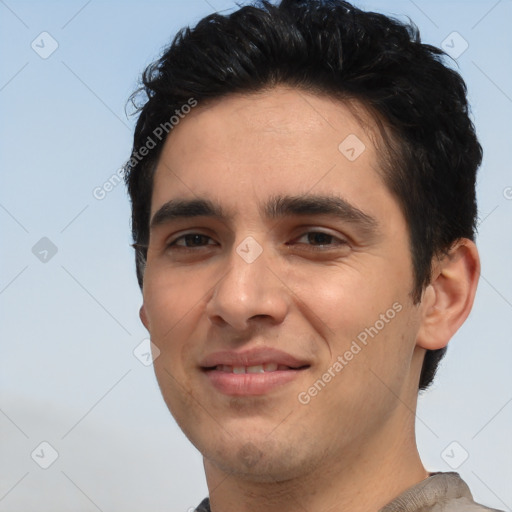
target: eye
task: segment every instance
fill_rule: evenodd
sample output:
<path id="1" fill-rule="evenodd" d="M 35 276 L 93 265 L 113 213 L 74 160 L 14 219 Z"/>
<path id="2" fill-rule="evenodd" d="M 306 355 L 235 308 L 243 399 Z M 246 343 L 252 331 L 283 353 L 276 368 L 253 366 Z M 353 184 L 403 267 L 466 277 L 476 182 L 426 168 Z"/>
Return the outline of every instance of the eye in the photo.
<path id="1" fill-rule="evenodd" d="M 295 240 L 295 243 L 305 243 L 315 248 L 320 248 L 324 247 L 333 248 L 348 245 L 347 240 L 337 237 L 331 234 L 320 231 L 310 231 L 305 233 Z"/>
<path id="2" fill-rule="evenodd" d="M 207 242 L 213 242 L 212 238 L 206 235 L 199 233 L 188 233 L 177 238 L 169 243 L 168 242 L 168 247 L 179 247 L 186 248 L 203 247 L 207 245 L 215 245 Z"/>

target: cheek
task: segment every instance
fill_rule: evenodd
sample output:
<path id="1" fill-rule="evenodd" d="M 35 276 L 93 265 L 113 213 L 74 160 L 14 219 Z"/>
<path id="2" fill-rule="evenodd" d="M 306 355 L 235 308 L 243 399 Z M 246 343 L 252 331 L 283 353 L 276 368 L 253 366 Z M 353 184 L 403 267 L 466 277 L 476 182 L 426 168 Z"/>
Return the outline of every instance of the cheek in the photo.
<path id="1" fill-rule="evenodd" d="M 408 291 L 399 279 L 389 279 L 383 270 L 376 267 L 370 257 L 367 262 L 361 261 L 353 264 L 345 263 L 334 266 L 302 269 L 294 272 L 294 285 L 290 287 L 295 293 L 297 305 L 314 326 L 327 337 L 336 339 L 349 340 L 355 337 L 361 332 L 372 326 L 389 310 L 388 317 L 394 317 L 396 312 L 392 307 L 395 302 L 402 303 Z"/>
<path id="2" fill-rule="evenodd" d="M 155 369 L 164 397 L 168 398 L 175 394 L 174 390 L 178 384 L 187 386 L 186 381 L 190 372 L 191 361 L 195 361 L 190 352 L 195 345 L 193 341 L 194 330 L 201 305 L 201 299 L 204 292 L 196 284 L 193 276 L 186 278 L 178 272 L 157 272 L 152 269 L 148 268 L 144 284 L 144 306 L 148 322 L 148 327 L 152 341 L 160 351 L 159 357 L 154 361 Z"/>
<path id="3" fill-rule="evenodd" d="M 164 263 L 148 261 L 147 267 L 144 278 L 143 299 L 151 334 L 158 338 L 167 333 L 184 320 L 188 315 L 193 313 L 195 307 L 200 301 L 205 291 L 205 284 L 201 282 L 201 278 L 198 273 L 182 271 L 170 268 Z"/>
<path id="4" fill-rule="evenodd" d="M 192 376 L 195 369 L 194 364 L 197 359 L 194 355 L 193 350 L 198 345 L 194 341 L 203 292 L 194 285 L 193 279 L 185 279 L 178 273 L 161 272 L 157 274 L 150 271 L 145 277 L 144 290 L 144 303 L 149 323 L 149 330 L 152 342 L 158 347 L 160 354 L 154 361 L 154 370 L 164 399 L 173 416 L 180 419 L 186 410 L 194 416 Z"/>
<path id="5" fill-rule="evenodd" d="M 372 263 L 364 266 L 342 266 L 325 269 L 321 272 L 305 272 L 297 276 L 296 303 L 309 323 L 324 339 L 326 352 L 318 368 L 318 378 L 329 369 L 337 375 L 344 375 L 343 379 L 335 379 L 339 386 L 349 382 L 352 390 L 364 395 L 366 387 L 373 382 L 377 388 L 385 386 L 379 379 L 396 389 L 407 374 L 406 367 L 414 349 L 417 324 L 412 319 L 415 314 L 409 295 L 411 280 L 402 275 L 398 278 Z M 342 358 L 342 370 L 338 358 Z M 336 368 L 331 365 L 338 361 Z"/>

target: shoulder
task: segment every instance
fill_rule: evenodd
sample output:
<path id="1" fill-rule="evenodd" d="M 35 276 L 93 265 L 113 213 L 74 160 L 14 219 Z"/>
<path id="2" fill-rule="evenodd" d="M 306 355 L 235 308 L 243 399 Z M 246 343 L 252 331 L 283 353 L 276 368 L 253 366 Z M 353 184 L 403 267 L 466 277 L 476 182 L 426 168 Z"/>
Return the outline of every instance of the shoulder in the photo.
<path id="1" fill-rule="evenodd" d="M 489 508 L 475 502 L 471 499 L 467 498 L 461 498 L 459 499 L 454 499 L 444 503 L 440 503 L 435 505 L 431 510 L 431 512 L 502 512 L 501 510 Z"/>
<path id="2" fill-rule="evenodd" d="M 475 502 L 469 488 L 459 474 L 454 472 L 447 473 L 437 473 L 432 475 L 429 480 L 440 490 L 438 503 L 431 509 L 431 512 L 503 512 L 496 509 L 490 508 Z"/>
<path id="3" fill-rule="evenodd" d="M 429 477 L 408 489 L 385 507 L 380 510 L 380 512 L 502 512 L 498 510 L 486 507 L 475 502 L 468 486 L 457 473 L 450 472 L 448 473 L 433 473 Z"/>

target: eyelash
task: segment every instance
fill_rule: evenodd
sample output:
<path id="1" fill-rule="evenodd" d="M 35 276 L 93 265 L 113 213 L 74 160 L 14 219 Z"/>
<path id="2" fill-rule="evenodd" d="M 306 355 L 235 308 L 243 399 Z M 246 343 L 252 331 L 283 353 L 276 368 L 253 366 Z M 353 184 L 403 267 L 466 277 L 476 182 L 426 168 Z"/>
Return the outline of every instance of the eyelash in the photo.
<path id="1" fill-rule="evenodd" d="M 181 246 L 177 246 L 177 242 L 181 240 L 185 240 L 188 237 L 194 237 L 198 236 L 212 240 L 212 238 L 207 235 L 205 235 L 201 233 L 188 233 L 180 236 L 171 242 L 167 244 L 167 247 L 172 247 L 174 246 L 179 247 L 185 249 L 193 249 L 193 247 Z M 195 246 L 198 247 L 205 247 L 203 246 Z"/>
<path id="2" fill-rule="evenodd" d="M 312 230 L 302 233 L 296 240 L 300 239 L 308 235 L 323 235 L 330 238 L 330 242 L 336 239 L 337 243 L 314 245 L 309 245 L 310 249 L 307 250 L 322 251 L 330 250 L 335 247 L 347 246 L 348 242 L 347 240 L 325 232 L 316 230 Z M 200 233 L 188 233 L 180 236 L 167 244 L 167 248 L 178 247 L 181 249 L 179 250 L 193 251 L 197 248 L 203 248 L 213 244 L 200 245 L 193 247 L 178 245 L 177 241 L 184 240 L 188 237 L 197 237 L 197 236 L 211 240 L 214 240 L 207 235 Z"/>

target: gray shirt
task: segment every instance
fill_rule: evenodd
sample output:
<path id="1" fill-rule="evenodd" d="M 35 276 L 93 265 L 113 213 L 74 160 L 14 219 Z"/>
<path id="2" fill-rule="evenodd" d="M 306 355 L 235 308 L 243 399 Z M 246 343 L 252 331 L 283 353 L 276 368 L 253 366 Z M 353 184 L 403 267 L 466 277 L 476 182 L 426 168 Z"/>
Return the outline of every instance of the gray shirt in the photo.
<path id="1" fill-rule="evenodd" d="M 456 472 L 434 473 L 429 477 L 408 489 L 383 508 L 378 512 L 495 512 L 502 512 L 475 503 L 467 485 Z M 210 512 L 209 499 L 205 498 L 195 512 Z"/>

